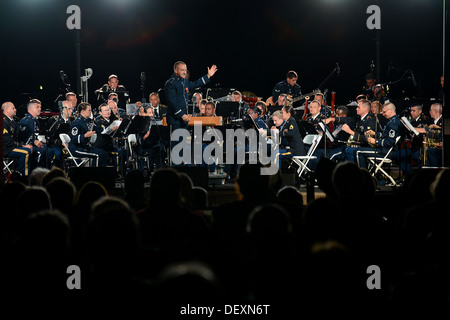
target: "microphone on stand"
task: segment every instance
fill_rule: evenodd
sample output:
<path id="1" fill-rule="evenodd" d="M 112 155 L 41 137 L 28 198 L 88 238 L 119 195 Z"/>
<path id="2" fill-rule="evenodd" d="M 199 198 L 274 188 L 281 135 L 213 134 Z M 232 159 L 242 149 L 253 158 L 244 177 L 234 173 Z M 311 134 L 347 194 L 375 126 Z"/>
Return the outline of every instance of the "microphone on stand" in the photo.
<path id="1" fill-rule="evenodd" d="M 336 63 L 336 71 L 338 78 L 340 76 L 341 72 L 341 70 L 338 63 Z"/>

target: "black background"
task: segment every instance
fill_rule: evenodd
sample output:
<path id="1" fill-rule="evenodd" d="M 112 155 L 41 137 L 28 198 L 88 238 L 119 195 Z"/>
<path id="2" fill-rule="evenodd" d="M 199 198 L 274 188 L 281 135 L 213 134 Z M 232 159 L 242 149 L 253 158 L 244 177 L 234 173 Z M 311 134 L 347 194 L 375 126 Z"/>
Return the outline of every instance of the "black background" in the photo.
<path id="1" fill-rule="evenodd" d="M 269 97 L 275 84 L 284 79 L 287 70 L 297 70 L 303 93 L 312 91 L 330 74 L 338 62 L 342 71 L 341 76 L 333 75 L 324 87 L 336 92 L 336 104 L 346 104 L 354 99 L 365 83 L 364 77 L 370 70 L 370 60 L 376 61 L 375 30 L 368 30 L 365 23 L 369 16 L 366 12 L 368 5 L 377 4 L 377 0 L 295 0 L 261 1 L 231 0 L 227 1 L 143 0 L 81 0 L 81 70 L 92 67 L 93 75 L 88 82 L 90 92 L 89 101 L 97 106 L 93 92 L 104 84 L 110 74 L 116 74 L 130 92 L 132 102 L 142 99 L 140 73 L 146 72 L 145 96 L 161 88 L 172 73 L 173 63 L 178 60 L 186 61 L 192 79 L 197 79 L 206 73 L 208 65 L 216 64 L 219 70 L 212 79 L 211 87 L 224 87 L 253 92 L 264 100 Z M 66 29 L 67 7 L 78 1 L 34 0 L 3 0 L 0 5 L 1 41 L 0 59 L 1 63 L 1 86 L 0 101 L 12 100 L 18 106 L 27 101 L 30 96 L 37 97 L 43 101 L 43 109 L 55 109 L 53 102 L 60 92 L 61 83 L 58 71 L 64 70 L 73 89 L 77 89 L 76 54 L 76 31 Z M 381 78 L 379 82 L 395 81 L 400 78 L 405 70 L 412 69 L 418 81 L 418 87 L 414 87 L 411 80 L 406 79 L 390 87 L 391 98 L 420 98 L 426 100 L 437 96 L 442 68 L 442 2 L 435 0 L 382 0 L 381 5 Z M 387 70 L 390 63 L 395 67 L 388 77 Z"/>

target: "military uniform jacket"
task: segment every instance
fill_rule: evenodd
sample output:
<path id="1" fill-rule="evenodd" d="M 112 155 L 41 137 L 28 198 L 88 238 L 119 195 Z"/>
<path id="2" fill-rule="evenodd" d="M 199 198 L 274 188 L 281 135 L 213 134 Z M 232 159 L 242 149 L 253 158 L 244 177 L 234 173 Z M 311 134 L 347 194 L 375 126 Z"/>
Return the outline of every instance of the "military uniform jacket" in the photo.
<path id="1" fill-rule="evenodd" d="M 308 116 L 307 121 L 309 123 L 313 124 L 317 132 L 318 131 L 323 131 L 323 130 L 318 124 L 323 121 L 326 117 L 324 114 L 320 113 L 314 118 L 310 115 Z"/>
<path id="2" fill-rule="evenodd" d="M 61 147 L 62 143 L 59 137 L 61 133 L 69 134 L 70 129 L 72 120 L 70 118 L 66 121 L 61 115 L 57 115 L 52 117 L 48 120 L 48 129 L 46 135 L 46 139 L 49 146 L 57 146 Z"/>
<path id="3" fill-rule="evenodd" d="M 206 75 L 196 81 L 189 81 L 186 79 L 177 77 L 174 73 L 166 82 L 164 88 L 167 105 L 168 108 L 166 118 L 167 116 L 167 123 L 170 125 L 177 124 L 182 126 L 185 125 L 184 121 L 182 120 L 182 116 L 189 113 L 188 112 L 189 90 L 208 84 L 210 81 L 209 77 Z"/>
<path id="4" fill-rule="evenodd" d="M 377 147 L 382 149 L 386 149 L 386 150 L 392 147 L 395 143 L 396 138 L 400 135 L 400 131 L 402 127 L 402 125 L 398 115 L 394 115 L 394 116 L 390 118 L 388 122 L 384 128 L 382 132 L 377 132 L 377 136 L 378 140 L 377 143 Z"/>
<path id="5" fill-rule="evenodd" d="M 289 151 L 295 156 L 302 156 L 306 155 L 306 154 L 302 138 L 299 131 L 296 121 L 291 116 L 286 122 L 283 128 L 283 130 L 280 134 L 282 138 L 282 141 L 287 141 L 287 146 L 289 146 Z"/>
<path id="6" fill-rule="evenodd" d="M 4 115 L 3 116 L 3 155 L 5 156 L 9 154 L 14 148 L 21 146 L 18 139 L 17 132 L 17 123 L 12 119 Z"/>
<path id="7" fill-rule="evenodd" d="M 422 113 L 415 119 L 409 119 L 409 120 L 411 124 L 414 128 L 424 128 L 428 126 L 429 124 L 433 123 L 433 120 L 429 118 L 429 117 Z M 422 147 L 424 134 L 420 134 L 417 136 L 413 136 L 412 141 L 412 145 L 411 149 L 416 150 Z"/>
<path id="8" fill-rule="evenodd" d="M 69 146 L 70 149 L 80 147 L 87 150 L 90 146 L 90 138 L 85 138 L 84 135 L 88 132 L 91 126 L 94 130 L 92 121 L 89 117 L 87 119 L 80 115 L 72 122 L 69 136 L 70 136 L 71 140 Z"/>
<path id="9" fill-rule="evenodd" d="M 436 141 L 442 141 L 442 137 L 441 130 L 443 129 L 430 129 L 427 127 L 425 127 L 427 131 L 427 137 Z M 435 124 L 441 128 L 442 128 L 443 123 L 442 116 L 441 116 Z M 430 124 L 434 124 L 435 122 L 432 118 Z"/>
<path id="10" fill-rule="evenodd" d="M 293 97 L 300 96 L 301 94 L 301 86 L 296 83 L 294 86 L 289 85 L 286 80 L 283 80 L 275 85 L 275 86 L 272 93 L 272 98 L 275 103 L 277 101 L 280 94 L 283 93 L 290 95 Z"/>
<path id="11" fill-rule="evenodd" d="M 159 104 L 159 111 L 157 111 L 156 107 L 154 110 L 154 117 L 160 119 L 167 114 L 168 107 L 162 104 Z"/>
<path id="12" fill-rule="evenodd" d="M 423 128 L 427 125 L 429 125 L 433 123 L 433 122 L 434 121 L 424 114 L 420 114 L 416 119 L 411 119 L 409 120 L 412 126 L 416 128 Z"/>
<path id="13" fill-rule="evenodd" d="M 25 144 L 23 145 L 30 144 L 34 144 L 34 140 L 38 140 L 38 136 L 40 133 L 40 127 L 39 123 L 36 118 L 35 118 L 29 113 L 28 113 L 20 120 L 18 125 L 19 129 L 18 135 L 20 143 Z"/>
<path id="14" fill-rule="evenodd" d="M 376 120 L 372 113 L 368 113 L 362 120 L 359 116 L 355 122 L 355 119 L 350 117 L 335 117 L 335 125 L 347 124 L 352 128 L 353 125 L 353 132 L 354 130 L 353 140 L 364 144 L 368 143 L 365 134 L 366 131 L 371 130 L 375 131 Z"/>

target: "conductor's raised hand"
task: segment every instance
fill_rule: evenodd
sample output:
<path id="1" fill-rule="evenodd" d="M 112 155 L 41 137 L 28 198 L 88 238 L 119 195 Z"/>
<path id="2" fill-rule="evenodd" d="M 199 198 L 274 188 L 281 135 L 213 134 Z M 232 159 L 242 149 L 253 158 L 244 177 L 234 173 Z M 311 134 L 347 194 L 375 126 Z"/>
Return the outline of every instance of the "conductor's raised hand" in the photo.
<path id="1" fill-rule="evenodd" d="M 209 67 L 207 68 L 208 70 L 207 74 L 208 78 L 211 78 L 216 72 L 218 70 L 216 65 L 212 65 L 210 69 Z"/>

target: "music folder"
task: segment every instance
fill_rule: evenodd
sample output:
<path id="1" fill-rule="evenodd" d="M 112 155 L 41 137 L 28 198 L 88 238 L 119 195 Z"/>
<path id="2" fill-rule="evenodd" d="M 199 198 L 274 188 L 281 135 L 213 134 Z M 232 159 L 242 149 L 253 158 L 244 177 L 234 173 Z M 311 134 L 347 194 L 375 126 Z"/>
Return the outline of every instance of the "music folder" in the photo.
<path id="1" fill-rule="evenodd" d="M 119 128 L 122 121 L 120 120 L 115 120 L 106 128 L 100 133 L 103 134 L 107 134 L 109 135 L 114 132 L 113 128 L 115 127 Z"/>
<path id="2" fill-rule="evenodd" d="M 411 124 L 408 119 L 404 116 L 402 117 L 400 118 L 402 119 L 400 119 L 403 124 L 409 131 L 414 133 L 417 137 L 419 134 L 419 133 Z"/>

